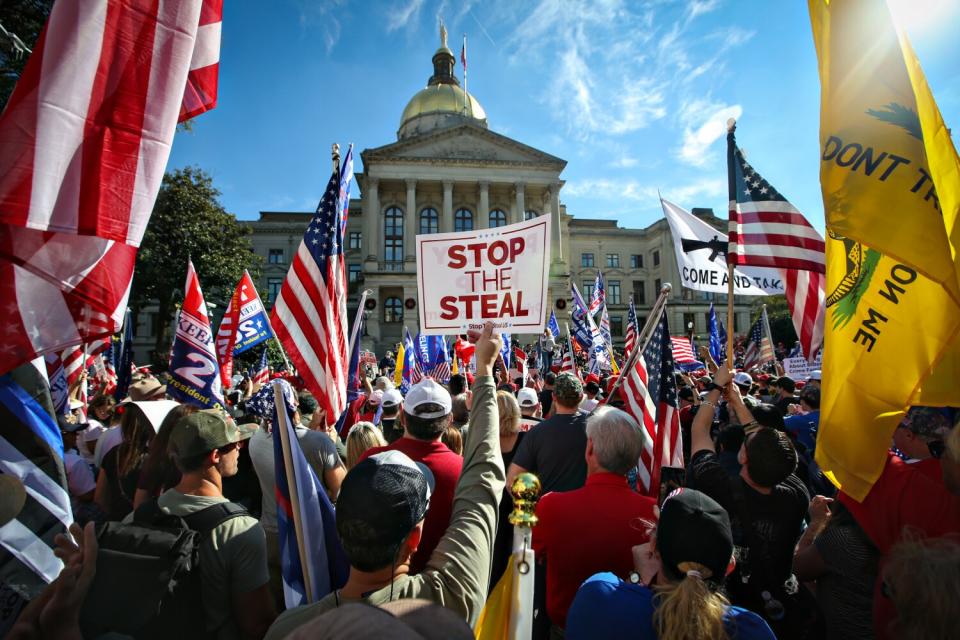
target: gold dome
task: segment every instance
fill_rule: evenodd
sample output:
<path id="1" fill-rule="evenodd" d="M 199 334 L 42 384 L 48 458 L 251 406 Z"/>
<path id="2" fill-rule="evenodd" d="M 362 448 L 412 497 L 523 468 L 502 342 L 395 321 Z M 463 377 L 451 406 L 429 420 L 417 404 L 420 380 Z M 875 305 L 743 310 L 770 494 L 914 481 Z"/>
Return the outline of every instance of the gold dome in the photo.
<path id="1" fill-rule="evenodd" d="M 419 116 L 443 113 L 466 116 L 479 120 L 486 120 L 486 114 L 483 108 L 473 96 L 468 94 L 459 86 L 452 84 L 437 84 L 425 88 L 414 95 L 405 108 L 402 114 L 400 126 Z"/>

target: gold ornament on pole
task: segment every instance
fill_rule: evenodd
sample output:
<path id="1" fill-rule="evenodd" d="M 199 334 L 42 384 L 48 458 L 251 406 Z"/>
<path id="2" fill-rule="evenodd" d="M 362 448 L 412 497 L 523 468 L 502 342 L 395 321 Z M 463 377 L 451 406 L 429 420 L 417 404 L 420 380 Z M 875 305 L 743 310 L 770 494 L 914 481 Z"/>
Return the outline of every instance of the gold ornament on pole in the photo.
<path id="1" fill-rule="evenodd" d="M 520 557 L 525 559 L 517 563 L 517 571 L 521 574 L 528 574 L 532 568 L 526 560 L 526 552 L 530 545 L 530 529 L 538 524 L 538 519 L 535 513 L 538 500 L 541 494 L 542 486 L 537 476 L 531 473 L 522 473 L 515 479 L 510 488 L 514 503 L 514 508 L 507 520 L 518 529 L 515 532 L 515 545 L 521 537 L 523 552 Z"/>

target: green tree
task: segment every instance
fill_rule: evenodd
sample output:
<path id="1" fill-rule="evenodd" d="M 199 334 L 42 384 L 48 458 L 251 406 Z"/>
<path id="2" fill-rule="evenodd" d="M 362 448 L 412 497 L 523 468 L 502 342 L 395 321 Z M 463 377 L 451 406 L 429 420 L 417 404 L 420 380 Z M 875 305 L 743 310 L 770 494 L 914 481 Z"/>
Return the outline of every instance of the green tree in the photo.
<path id="1" fill-rule="evenodd" d="M 53 0 L 9 0 L 5 2 L 0 2 L 0 22 L 9 34 L 16 37 L 28 49 L 33 49 L 51 11 Z M 30 55 L 18 50 L 18 46 L 12 38 L 0 35 L 0 110 L 7 103 Z"/>
<path id="2" fill-rule="evenodd" d="M 212 178 L 199 168 L 188 166 L 165 174 L 138 256 L 131 294 L 131 306 L 135 314 L 151 302 L 158 305 L 158 316 L 155 349 L 152 359 L 158 366 L 165 366 L 170 340 L 170 326 L 178 302 L 183 299 L 183 288 L 188 259 L 192 259 L 198 274 L 206 302 L 216 304 L 216 312 L 211 308 L 211 315 L 220 317 L 231 294 L 244 269 L 249 269 L 255 278 L 258 274 L 260 259 L 253 251 L 249 237 L 250 227 L 240 223 L 217 201 L 220 193 L 213 185 Z"/>
<path id="3" fill-rule="evenodd" d="M 770 329 L 775 346 L 781 342 L 789 351 L 798 339 L 793 323 L 786 297 L 782 295 L 756 297 L 752 305 L 752 321 L 759 317 L 763 306 L 766 305 Z"/>

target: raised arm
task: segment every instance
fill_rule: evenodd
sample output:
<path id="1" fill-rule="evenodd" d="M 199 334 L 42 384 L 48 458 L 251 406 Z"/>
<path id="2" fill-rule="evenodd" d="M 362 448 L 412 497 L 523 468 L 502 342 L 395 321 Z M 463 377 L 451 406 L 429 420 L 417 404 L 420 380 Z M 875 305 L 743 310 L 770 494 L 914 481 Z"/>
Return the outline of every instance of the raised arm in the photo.
<path id="1" fill-rule="evenodd" d="M 474 383 L 469 427 L 465 444 L 463 468 L 455 493 L 450 524 L 421 575 L 425 588 L 433 592 L 433 600 L 463 616 L 470 625 L 474 624 L 486 599 L 489 583 L 493 541 L 496 534 L 499 502 L 504 488 L 504 471 L 499 445 L 499 420 L 494 380 L 492 374 L 493 364 L 501 348 L 500 336 L 492 333 L 492 325 L 488 323 L 478 341 L 475 356 L 477 360 L 477 374 Z"/>

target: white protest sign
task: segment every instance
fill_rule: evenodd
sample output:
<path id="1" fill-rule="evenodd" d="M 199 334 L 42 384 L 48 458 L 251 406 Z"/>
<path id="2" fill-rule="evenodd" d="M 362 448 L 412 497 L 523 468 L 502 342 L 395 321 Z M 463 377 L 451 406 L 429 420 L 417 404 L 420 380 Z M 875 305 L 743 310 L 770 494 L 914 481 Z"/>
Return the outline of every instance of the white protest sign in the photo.
<path id="1" fill-rule="evenodd" d="M 728 244 L 728 236 L 682 208 L 661 198 L 662 206 L 673 237 L 682 286 L 695 290 L 726 294 L 728 290 L 728 276 L 725 256 Z M 770 268 L 738 266 L 734 272 L 735 295 L 772 295 L 785 293 L 784 283 L 779 270 Z"/>
<path id="2" fill-rule="evenodd" d="M 785 358 L 782 362 L 785 374 L 796 381 L 801 380 L 805 381 L 809 376 L 810 371 L 821 369 L 822 355 L 819 354 L 812 365 L 808 364 L 806 358 L 802 357 Z"/>
<path id="3" fill-rule="evenodd" d="M 497 328 L 516 333 L 540 333 L 545 325 L 551 233 L 551 216 L 544 215 L 514 225 L 465 232 L 420 235 L 416 236 L 420 332 L 425 335 L 463 334 L 469 329 L 480 329 L 486 321 L 493 321 Z"/>

